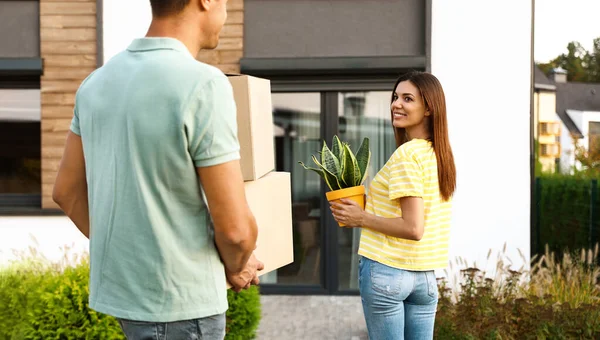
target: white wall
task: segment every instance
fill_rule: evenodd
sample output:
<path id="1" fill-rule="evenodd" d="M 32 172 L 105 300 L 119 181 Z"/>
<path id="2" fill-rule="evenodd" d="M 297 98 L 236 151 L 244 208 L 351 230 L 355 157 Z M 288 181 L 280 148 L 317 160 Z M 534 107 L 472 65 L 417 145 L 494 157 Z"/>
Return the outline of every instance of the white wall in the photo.
<path id="1" fill-rule="evenodd" d="M 568 128 L 561 119 L 561 134 L 560 138 L 561 150 L 560 165 L 561 173 L 568 174 L 573 174 L 573 168 L 575 165 L 575 160 L 574 153 L 575 147 L 573 139 Z M 560 119 L 557 113 L 556 118 Z"/>
<path id="2" fill-rule="evenodd" d="M 507 244 L 507 253 L 517 269 L 523 264 L 517 249 L 521 250 L 529 262 L 530 240 L 530 118 L 531 36 L 531 1 L 515 0 L 497 1 L 463 0 L 432 0 L 432 73 L 439 78 L 445 90 L 448 108 L 450 136 L 456 160 L 458 180 L 453 213 L 450 257 L 464 257 L 471 266 L 474 260 L 480 268 L 487 263 L 490 270 L 496 266 L 495 257 L 486 262 L 488 251 L 499 251 Z"/>
<path id="3" fill-rule="evenodd" d="M 588 149 L 589 145 L 589 122 L 600 122 L 600 111 L 588 111 L 566 110 L 567 113 L 584 137 L 577 140 L 578 145 Z M 569 136 L 569 140 L 562 144 L 563 149 L 562 150 L 563 155 L 560 162 L 564 162 L 565 166 L 575 167 L 580 170 L 582 167 L 580 162 L 575 161 L 574 152 L 574 145 L 572 140 Z M 563 127 L 563 131 L 568 131 L 564 125 Z M 562 138 L 560 143 L 563 143 Z"/>
<path id="4" fill-rule="evenodd" d="M 581 132 L 584 137 L 580 141 L 579 139 L 579 144 L 587 149 L 589 145 L 589 122 L 600 122 L 600 111 L 588 111 L 566 110 L 567 114 L 569 115 Z"/>
<path id="5" fill-rule="evenodd" d="M 133 39 L 145 36 L 151 20 L 151 8 L 148 0 L 103 0 L 103 47 L 104 51 L 103 55 L 105 63 L 116 54 L 127 48 Z"/>
<path id="6" fill-rule="evenodd" d="M 12 261 L 17 260 L 23 255 L 30 255 L 29 247 L 35 248 L 38 253 L 53 262 L 60 262 L 66 253 L 70 256 L 80 254 L 89 250 L 89 241 L 85 238 L 68 218 L 63 216 L 51 217 L 4 217 L 0 216 L 0 267 L 8 264 Z"/>
<path id="7" fill-rule="evenodd" d="M 588 133 L 583 130 L 587 131 L 587 121 L 586 123 L 584 119 L 585 117 L 585 112 L 576 110 L 566 110 L 566 111 L 568 115 L 575 124 L 579 130 L 582 134 L 582 135 L 586 136 L 587 134 Z"/>

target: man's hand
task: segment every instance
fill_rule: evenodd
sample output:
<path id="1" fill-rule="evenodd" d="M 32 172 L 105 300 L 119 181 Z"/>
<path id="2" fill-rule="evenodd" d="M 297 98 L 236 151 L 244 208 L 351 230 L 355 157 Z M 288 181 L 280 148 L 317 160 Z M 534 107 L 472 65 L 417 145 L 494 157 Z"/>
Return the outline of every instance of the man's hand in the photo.
<path id="1" fill-rule="evenodd" d="M 232 289 L 236 292 L 239 292 L 244 289 L 248 289 L 252 285 L 256 285 L 259 283 L 258 272 L 264 269 L 264 264 L 258 260 L 256 258 L 254 254 L 252 254 L 247 263 L 245 267 L 241 272 L 237 273 L 231 273 L 226 270 L 226 274 L 228 282 L 232 285 Z"/>

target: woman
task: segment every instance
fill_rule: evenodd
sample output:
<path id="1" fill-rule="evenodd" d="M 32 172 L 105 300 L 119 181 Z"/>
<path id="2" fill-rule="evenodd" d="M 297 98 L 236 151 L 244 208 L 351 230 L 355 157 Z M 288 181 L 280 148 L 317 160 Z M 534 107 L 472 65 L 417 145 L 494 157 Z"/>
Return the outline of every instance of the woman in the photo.
<path id="1" fill-rule="evenodd" d="M 444 92 L 440 83 L 432 74 L 421 72 L 411 72 L 399 78 L 395 84 L 391 102 L 391 113 L 397 148 L 386 164 L 372 180 L 365 210 L 350 200 L 330 204 L 336 221 L 345 223 L 349 227 L 362 227 L 359 251 L 359 284 L 363 307 L 370 339 L 376 340 L 399 339 L 432 339 L 438 298 L 438 292 L 434 270 L 445 268 L 448 262 L 448 250 L 451 210 L 451 201 L 456 185 L 456 173 L 452 151 L 449 143 Z"/>

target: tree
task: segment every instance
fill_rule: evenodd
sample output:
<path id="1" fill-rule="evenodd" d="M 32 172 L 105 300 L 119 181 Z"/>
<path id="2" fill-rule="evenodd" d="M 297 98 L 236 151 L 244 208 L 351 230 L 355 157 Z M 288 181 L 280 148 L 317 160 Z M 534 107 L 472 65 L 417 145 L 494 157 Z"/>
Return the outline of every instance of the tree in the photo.
<path id="1" fill-rule="evenodd" d="M 600 37 L 595 39 L 594 38 L 593 50 L 591 54 L 590 54 L 588 74 L 590 78 L 589 81 L 596 82 L 600 83 Z"/>
<path id="2" fill-rule="evenodd" d="M 564 53 L 547 63 L 539 63 L 538 66 L 548 76 L 553 68 L 561 67 L 567 71 L 567 77 L 568 81 L 581 82 L 600 82 L 600 37 L 594 40 L 592 51 L 588 51 L 578 42 L 570 42 L 567 46 L 567 54 Z"/>
<path id="3" fill-rule="evenodd" d="M 574 151 L 575 161 L 579 163 L 581 168 L 575 169 L 576 173 L 587 175 L 593 177 L 600 177 L 600 138 L 597 136 L 590 136 L 590 142 L 589 149 L 579 143 L 579 140 L 575 140 L 575 149 Z"/>

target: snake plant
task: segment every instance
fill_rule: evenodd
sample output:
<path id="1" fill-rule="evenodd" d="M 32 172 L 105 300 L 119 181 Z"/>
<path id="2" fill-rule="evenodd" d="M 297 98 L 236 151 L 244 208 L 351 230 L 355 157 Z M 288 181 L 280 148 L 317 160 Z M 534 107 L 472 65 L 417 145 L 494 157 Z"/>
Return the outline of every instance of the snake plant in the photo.
<path id="1" fill-rule="evenodd" d="M 323 146 L 320 152 L 320 161 L 313 154 L 312 159 L 318 168 L 307 167 L 303 162 L 299 162 L 306 170 L 310 170 L 317 173 L 321 176 L 332 191 L 362 185 L 366 177 L 371 155 L 368 138 L 364 138 L 355 156 L 348 143 L 343 142 L 336 136 L 334 136 L 331 150 L 324 140 Z"/>

